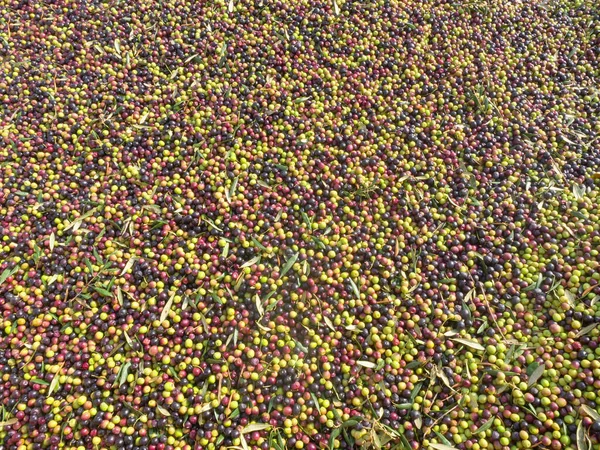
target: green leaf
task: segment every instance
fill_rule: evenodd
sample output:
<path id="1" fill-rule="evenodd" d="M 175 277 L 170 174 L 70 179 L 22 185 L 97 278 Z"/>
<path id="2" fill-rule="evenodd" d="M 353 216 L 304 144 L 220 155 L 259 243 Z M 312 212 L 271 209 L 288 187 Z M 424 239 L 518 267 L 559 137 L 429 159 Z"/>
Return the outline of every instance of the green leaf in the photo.
<path id="1" fill-rule="evenodd" d="M 292 267 L 294 265 L 298 258 L 298 253 L 295 253 L 295 254 L 291 256 L 283 267 L 283 268 L 280 274 L 280 278 L 283 278 Z"/>
<path id="2" fill-rule="evenodd" d="M 338 437 L 341 431 L 339 428 L 335 428 L 331 433 L 330 436 L 329 445 L 329 449 L 334 449 L 335 447 L 334 443 L 336 438 Z"/>
<path id="3" fill-rule="evenodd" d="M 341 428 L 353 427 L 359 423 L 360 423 L 360 419 L 355 418 L 351 418 L 342 423 Z"/>
<path id="4" fill-rule="evenodd" d="M 260 255 L 258 255 L 254 257 L 240 266 L 241 269 L 248 267 L 250 267 L 255 264 L 257 264 L 259 263 L 261 258 Z"/>
<path id="5" fill-rule="evenodd" d="M 295 105 L 296 104 L 302 103 L 307 101 L 310 100 L 310 97 L 300 97 L 294 100 Z"/>
<path id="6" fill-rule="evenodd" d="M 318 411 L 320 407 L 319 404 L 318 400 L 315 394 L 311 392 L 311 397 L 316 408 L 317 408 Z"/>
<path id="7" fill-rule="evenodd" d="M 529 377 L 528 386 L 529 387 L 536 383 L 543 374 L 545 370 L 545 364 L 544 366 L 543 364 L 538 366 L 532 373 Z"/>
<path id="8" fill-rule="evenodd" d="M 18 271 L 18 266 L 16 266 L 12 268 L 13 269 L 7 268 L 5 269 L 0 276 L 0 285 L 2 285 L 6 280 L 7 279 L 13 275 Z"/>
<path id="9" fill-rule="evenodd" d="M 413 403 L 421 388 L 423 383 L 421 382 L 420 382 L 416 384 L 411 392 L 410 399 L 411 403 Z"/>
<path id="10" fill-rule="evenodd" d="M 348 278 L 351 285 L 353 291 L 358 300 L 359 298 L 360 300 L 360 292 L 356 284 L 352 278 Z"/>
<path id="11" fill-rule="evenodd" d="M 453 340 L 464 345 L 476 350 L 481 351 L 485 351 L 485 348 L 480 344 L 477 341 L 469 339 L 461 338 L 450 338 Z"/>
<path id="12" fill-rule="evenodd" d="M 93 286 L 93 289 L 100 294 L 105 297 L 112 297 L 112 293 L 105 289 L 105 288 L 97 286 Z"/>
<path id="13" fill-rule="evenodd" d="M 119 386 L 122 386 L 127 380 L 128 375 L 129 373 L 129 369 L 131 365 L 131 362 L 126 362 L 121 369 L 120 372 L 119 382 Z"/>
<path id="14" fill-rule="evenodd" d="M 534 372 L 540 365 L 540 364 L 536 362 L 531 362 L 533 363 L 529 364 L 526 371 L 528 376 L 531 377 L 531 376 Z"/>
<path id="15" fill-rule="evenodd" d="M 577 338 L 584 336 L 588 334 L 595 328 L 598 326 L 598 323 L 593 323 L 579 330 L 577 334 L 576 335 Z"/>
<path id="16" fill-rule="evenodd" d="M 52 380 L 48 389 L 47 395 L 49 398 L 56 389 L 58 387 L 60 375 L 59 372 L 55 373 L 55 374 Z"/>
<path id="17" fill-rule="evenodd" d="M 38 378 L 34 378 L 30 380 L 33 383 L 41 385 L 48 386 L 50 383 L 44 380 Z"/>
<path id="18" fill-rule="evenodd" d="M 484 433 L 486 431 L 493 425 L 494 419 L 492 416 L 486 423 L 485 423 L 474 432 L 474 434 L 480 433 Z"/>
<path id="19" fill-rule="evenodd" d="M 437 431 L 435 431 L 435 433 L 440 440 L 445 444 L 449 446 L 451 446 L 451 442 L 443 435 Z"/>
<path id="20" fill-rule="evenodd" d="M 308 216 L 303 210 L 301 213 L 303 219 L 309 230 L 312 230 L 312 222 Z"/>
<path id="21" fill-rule="evenodd" d="M 252 235 L 251 239 L 256 246 L 263 251 L 267 251 L 267 248 L 263 245 L 253 236 Z"/>

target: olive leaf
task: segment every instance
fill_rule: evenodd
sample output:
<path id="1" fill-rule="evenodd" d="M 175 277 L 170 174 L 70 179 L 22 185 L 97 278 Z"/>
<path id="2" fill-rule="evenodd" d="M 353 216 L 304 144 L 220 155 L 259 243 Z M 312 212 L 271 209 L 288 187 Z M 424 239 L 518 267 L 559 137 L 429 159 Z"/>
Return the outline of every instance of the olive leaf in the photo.
<path id="1" fill-rule="evenodd" d="M 18 419 L 16 418 L 12 418 L 5 421 L 0 422 L 0 428 L 7 427 L 11 426 L 18 422 Z"/>
<path id="2" fill-rule="evenodd" d="M 4 270 L 0 276 L 0 285 L 5 282 L 8 278 L 18 271 L 18 266 L 16 266 L 11 269 L 8 268 Z"/>
<path id="3" fill-rule="evenodd" d="M 251 433 L 257 431 L 265 430 L 271 428 L 271 424 L 259 423 L 254 423 L 248 425 L 244 427 L 241 431 L 242 434 L 246 434 Z"/>
<path id="4" fill-rule="evenodd" d="M 241 269 L 248 267 L 250 267 L 255 264 L 257 264 L 259 263 L 261 258 L 260 255 L 254 257 L 240 266 Z"/>
<path id="5" fill-rule="evenodd" d="M 450 338 L 453 340 L 464 345 L 476 350 L 481 351 L 485 351 L 485 348 L 480 344 L 476 341 L 468 339 L 462 338 Z"/>
<path id="6" fill-rule="evenodd" d="M 258 312 L 261 317 L 264 315 L 264 310 L 261 299 L 260 298 L 258 294 L 256 294 L 255 297 L 255 302 L 257 309 Z"/>
<path id="7" fill-rule="evenodd" d="M 360 300 L 360 292 L 356 284 L 352 278 L 349 278 L 349 281 L 353 290 L 354 293 L 358 300 L 359 298 Z"/>
<path id="8" fill-rule="evenodd" d="M 131 366 L 131 362 L 127 362 L 121 367 L 119 381 L 119 386 L 122 386 L 127 380 L 127 378 L 129 374 L 129 369 Z"/>
<path id="9" fill-rule="evenodd" d="M 329 317 L 324 316 L 324 321 L 329 328 L 333 331 L 335 331 L 335 328 L 332 322 L 329 318 Z"/>
<path id="10" fill-rule="evenodd" d="M 135 257 L 131 257 L 126 264 L 121 272 L 121 276 L 127 273 L 129 269 L 131 269 L 133 266 L 136 260 L 136 258 Z"/>
<path id="11" fill-rule="evenodd" d="M 49 398 L 56 389 L 58 387 L 60 375 L 59 372 L 61 371 L 57 371 L 54 376 L 52 380 L 48 389 L 47 395 Z"/>
<path id="12" fill-rule="evenodd" d="M 170 312 L 173 304 L 173 300 L 175 295 L 173 292 L 169 298 L 162 310 L 160 317 L 160 321 L 161 323 L 165 320 L 166 320 L 169 315 Z"/>
<path id="13" fill-rule="evenodd" d="M 373 369 L 376 368 L 376 364 L 372 362 L 368 361 L 357 361 L 356 363 L 359 365 L 364 367 Z"/>
<path id="14" fill-rule="evenodd" d="M 167 417 L 171 416 L 171 413 L 167 410 L 161 406 L 159 405 L 157 405 L 157 409 L 162 415 Z"/>
<path id="15" fill-rule="evenodd" d="M 588 334 L 595 328 L 598 326 L 598 323 L 593 323 L 589 325 L 588 325 L 580 330 L 579 331 L 576 335 L 577 338 L 584 336 Z"/>
<path id="16" fill-rule="evenodd" d="M 536 383 L 543 374 L 545 370 L 545 365 L 542 364 L 536 368 L 532 373 L 530 377 L 529 376 L 528 387 L 530 387 Z"/>
<path id="17" fill-rule="evenodd" d="M 600 415 L 598 412 L 587 405 L 581 405 L 580 408 L 580 413 L 585 413 L 585 415 L 595 420 L 596 421 L 600 420 Z"/>
<path id="18" fill-rule="evenodd" d="M 577 428 L 576 436 L 577 448 L 579 450 L 588 450 L 588 446 L 586 440 L 585 432 L 582 421 L 579 421 Z"/>
<path id="19" fill-rule="evenodd" d="M 492 417 L 485 423 L 476 430 L 473 434 L 482 433 L 483 433 L 493 426 L 494 418 Z"/>
<path id="20" fill-rule="evenodd" d="M 430 448 L 437 450 L 459 450 L 455 447 L 443 444 L 434 443 L 430 443 L 432 444 L 429 444 Z"/>
<path id="21" fill-rule="evenodd" d="M 299 255 L 297 254 L 299 253 L 296 253 L 290 257 L 284 266 L 280 274 L 280 278 L 281 278 L 290 270 L 297 260 Z"/>

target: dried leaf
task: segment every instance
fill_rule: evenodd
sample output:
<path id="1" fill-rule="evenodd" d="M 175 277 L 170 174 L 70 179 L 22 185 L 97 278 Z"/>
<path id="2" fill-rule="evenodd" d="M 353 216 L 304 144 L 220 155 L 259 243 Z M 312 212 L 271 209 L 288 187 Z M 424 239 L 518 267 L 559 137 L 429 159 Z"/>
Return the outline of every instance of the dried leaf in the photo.
<path id="1" fill-rule="evenodd" d="M 241 431 L 242 434 L 246 434 L 258 431 L 269 429 L 271 428 L 271 424 L 257 423 L 253 423 L 255 424 L 250 424 L 244 427 Z"/>
<path id="2" fill-rule="evenodd" d="M 55 244 L 55 236 L 54 232 L 52 232 L 49 238 L 49 243 L 50 251 L 52 252 L 54 248 Z"/>
<path id="3" fill-rule="evenodd" d="M 5 421 L 0 422 L 0 428 L 7 427 L 11 426 L 18 422 L 18 419 L 16 418 L 12 418 Z"/>
<path id="4" fill-rule="evenodd" d="M 441 366 L 437 373 L 437 375 L 441 378 L 445 385 L 451 389 L 453 389 L 448 378 L 441 368 Z"/>
<path id="5" fill-rule="evenodd" d="M 233 0 L 229 0 L 228 5 L 228 12 L 230 12 L 230 13 L 234 11 L 234 4 Z"/>
<path id="6" fill-rule="evenodd" d="M 568 303 L 572 308 L 575 304 L 575 296 L 571 291 L 567 290 L 566 289 L 564 294 L 567 300 Z"/>
<path id="7" fill-rule="evenodd" d="M 480 344 L 476 341 L 474 340 L 462 338 L 455 338 L 451 339 L 471 348 L 480 351 L 485 351 L 485 348 Z"/>
<path id="8" fill-rule="evenodd" d="M 340 10 L 336 0 L 333 0 L 333 4 L 334 10 L 335 15 L 339 15 L 340 14 Z"/>
<path id="9" fill-rule="evenodd" d="M 588 446 L 586 441 L 585 430 L 583 426 L 583 422 L 579 421 L 576 434 L 577 449 L 580 450 L 588 450 Z"/>
<path id="10" fill-rule="evenodd" d="M 157 405 L 157 409 L 162 415 L 167 417 L 171 416 L 170 412 L 161 406 L 159 405 Z"/>
<path id="11" fill-rule="evenodd" d="M 419 415 L 415 420 L 414 422 L 417 429 L 421 430 L 423 424 L 421 415 L 420 417 Z"/>
<path id="12" fill-rule="evenodd" d="M 361 366 L 372 369 L 376 368 L 376 364 L 372 362 L 368 361 L 357 361 L 356 363 Z"/>
<path id="13" fill-rule="evenodd" d="M 335 328 L 332 322 L 329 318 L 329 317 L 324 316 L 324 321 L 329 328 L 333 331 L 335 331 Z"/>
<path id="14" fill-rule="evenodd" d="M 584 298 L 597 287 L 596 285 L 592 285 L 590 286 L 582 292 L 581 297 L 582 298 Z"/>
<path id="15" fill-rule="evenodd" d="M 290 257 L 284 266 L 280 274 L 280 278 L 284 278 L 282 277 L 290 270 L 297 260 L 298 258 L 298 253 L 296 253 Z"/>
<path id="16" fill-rule="evenodd" d="M 184 62 L 186 64 L 190 62 L 200 54 L 197 53 L 187 58 Z"/>
<path id="17" fill-rule="evenodd" d="M 264 315 L 264 309 L 260 298 L 258 294 L 256 294 L 255 297 L 255 302 L 257 309 L 258 312 L 261 317 Z"/>
<path id="18" fill-rule="evenodd" d="M 116 290 L 116 294 L 118 302 L 120 306 L 123 306 L 123 297 L 122 292 L 120 286 L 117 285 Z"/>
<path id="19" fill-rule="evenodd" d="M 136 260 L 136 258 L 135 257 L 131 257 L 126 264 L 123 269 L 120 275 L 122 276 L 128 272 L 133 266 Z"/>
<path id="20" fill-rule="evenodd" d="M 114 47 L 117 54 L 120 55 L 121 52 L 120 41 L 117 37 L 114 42 Z"/>
<path id="21" fill-rule="evenodd" d="M 580 200 L 584 198 L 585 192 L 585 188 L 578 185 L 573 185 L 572 187 L 572 191 L 576 199 L 576 200 Z"/>
<path id="22" fill-rule="evenodd" d="M 133 342 L 129 335 L 128 335 L 127 331 L 124 331 L 124 336 L 127 343 L 132 349 L 133 347 Z"/>
<path id="23" fill-rule="evenodd" d="M 160 318 L 160 322 L 163 322 L 168 316 L 171 310 L 173 304 L 174 294 L 175 296 L 174 292 L 169 298 L 167 302 L 163 308 Z"/>
<path id="24" fill-rule="evenodd" d="M 530 377 L 529 376 L 528 387 L 530 387 L 536 383 L 543 374 L 545 370 L 545 365 L 542 364 L 534 370 Z"/>
<path id="25" fill-rule="evenodd" d="M 431 443 L 429 444 L 430 448 L 437 450 L 460 450 L 455 447 L 443 444 L 433 443 Z"/>
<path id="26" fill-rule="evenodd" d="M 54 376 L 52 380 L 48 389 L 47 396 L 50 397 L 54 391 L 55 391 L 58 386 L 60 375 L 60 371 L 58 371 Z"/>
<path id="27" fill-rule="evenodd" d="M 246 440 L 244 436 L 244 434 L 240 434 L 240 442 L 243 450 L 249 450 L 249 448 L 247 444 Z"/>
<path id="28" fill-rule="evenodd" d="M 600 420 L 600 414 L 595 410 L 587 405 L 581 405 L 580 408 L 580 413 L 584 413 L 587 416 L 591 418 L 595 421 L 596 421 Z"/>

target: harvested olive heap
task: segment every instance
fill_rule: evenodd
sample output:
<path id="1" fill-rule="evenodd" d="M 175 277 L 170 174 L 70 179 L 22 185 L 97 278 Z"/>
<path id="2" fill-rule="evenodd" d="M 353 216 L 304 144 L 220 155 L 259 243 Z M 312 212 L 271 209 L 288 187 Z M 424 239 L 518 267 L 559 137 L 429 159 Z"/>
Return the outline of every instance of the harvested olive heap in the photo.
<path id="1" fill-rule="evenodd" d="M 600 439 L 600 16 L 595 2 L 586 0 L 518 1 L 311 0 L 1 1 L 0 15 L 0 450 L 57 449 L 450 449 L 599 449 Z"/>

